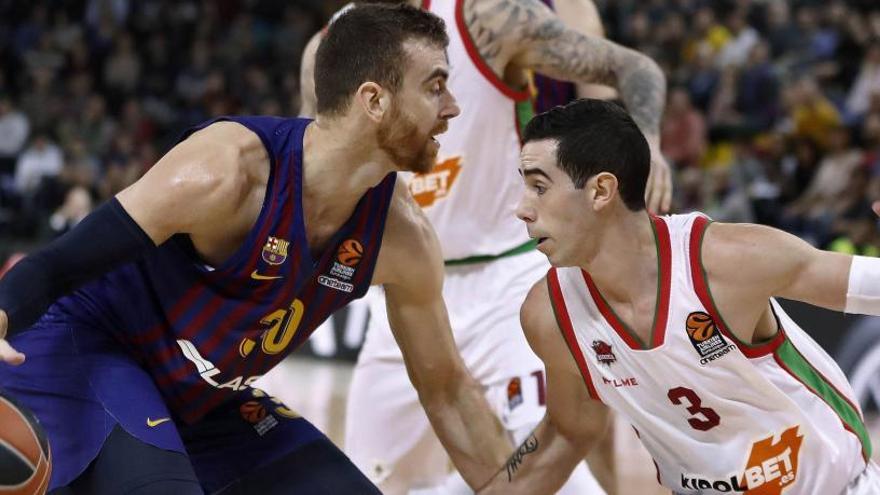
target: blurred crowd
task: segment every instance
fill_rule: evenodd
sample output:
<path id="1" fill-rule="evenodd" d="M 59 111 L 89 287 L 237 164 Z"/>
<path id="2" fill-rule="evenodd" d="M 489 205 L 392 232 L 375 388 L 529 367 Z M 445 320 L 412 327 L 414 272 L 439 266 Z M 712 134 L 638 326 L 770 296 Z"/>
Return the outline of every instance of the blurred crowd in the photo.
<path id="1" fill-rule="evenodd" d="M 0 239 L 25 238 L 38 242 L 65 232 L 100 202 L 136 180 L 171 146 L 182 129 L 211 117 L 226 114 L 295 115 L 299 108 L 299 59 L 304 44 L 344 1 L 296 0 L 39 0 L 31 2 L 0 0 Z M 880 255 L 877 222 L 868 205 L 880 197 L 880 4 L 874 0 L 843 1 L 723 0 L 597 0 L 609 38 L 653 56 L 669 77 L 668 106 L 662 125 L 663 151 L 675 166 L 675 211 L 703 210 L 717 220 L 757 222 L 784 228 L 821 247 L 868 255 Z"/>
<path id="2" fill-rule="evenodd" d="M 704 1 L 680 0 L 609 1 L 602 7 L 610 37 L 652 56 L 663 68 L 669 80 L 668 103 L 662 126 L 662 149 L 676 168 L 675 210 L 679 211 L 702 210 L 721 221 L 757 222 L 783 228 L 819 247 L 864 255 L 880 255 L 876 218 L 870 210 L 870 201 L 880 199 L 880 3 L 873 1 Z"/>

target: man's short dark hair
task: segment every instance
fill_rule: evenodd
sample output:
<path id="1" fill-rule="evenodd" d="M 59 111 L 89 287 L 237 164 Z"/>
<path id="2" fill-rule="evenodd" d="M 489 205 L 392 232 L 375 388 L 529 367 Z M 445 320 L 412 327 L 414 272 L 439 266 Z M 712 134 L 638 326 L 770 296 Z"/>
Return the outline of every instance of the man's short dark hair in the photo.
<path id="1" fill-rule="evenodd" d="M 372 81 L 391 91 L 397 91 L 402 83 L 403 75 L 409 61 L 402 44 L 409 40 L 424 40 L 445 49 L 449 41 L 443 20 L 433 14 L 405 4 L 394 5 L 364 4 L 350 9 L 335 20 L 330 26 L 327 34 L 321 42 L 316 54 L 315 75 L 316 109 L 318 114 L 334 114 L 344 111 L 357 88 L 365 82 Z"/>
<path id="2" fill-rule="evenodd" d="M 651 162 L 650 149 L 646 139 L 629 114 L 620 106 L 614 103 L 595 99 L 579 99 L 535 116 L 527 125 L 523 133 L 523 143 L 548 139 L 556 140 L 558 144 L 556 155 L 557 166 L 569 176 L 577 188 L 583 188 L 589 178 L 603 171 L 611 173 L 617 177 L 621 199 L 631 211 L 637 211 L 646 208 L 644 195 Z"/>

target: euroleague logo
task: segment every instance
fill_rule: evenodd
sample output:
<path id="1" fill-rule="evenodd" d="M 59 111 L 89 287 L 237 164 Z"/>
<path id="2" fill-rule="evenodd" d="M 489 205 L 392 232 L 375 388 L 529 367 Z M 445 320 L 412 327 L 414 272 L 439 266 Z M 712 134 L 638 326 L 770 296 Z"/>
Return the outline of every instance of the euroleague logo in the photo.
<path id="1" fill-rule="evenodd" d="M 354 286 L 351 282 L 356 270 L 356 266 L 361 262 L 364 252 L 363 244 L 359 241 L 352 238 L 342 241 L 336 251 L 336 260 L 333 262 L 329 273 L 320 275 L 317 279 L 318 283 L 327 287 L 344 292 L 350 293 L 354 291 Z"/>
<path id="2" fill-rule="evenodd" d="M 709 314 L 701 311 L 690 312 L 686 320 L 685 325 L 687 334 L 692 345 L 701 357 L 700 364 L 704 365 L 722 357 L 734 349 L 735 345 L 728 343 L 725 339 L 721 332 L 718 331 L 714 320 Z"/>
<path id="3" fill-rule="evenodd" d="M 699 342 L 704 341 L 713 335 L 716 331 L 714 322 L 711 317 L 711 316 L 703 312 L 693 312 L 688 315 L 686 323 L 687 334 L 693 339 Z"/>

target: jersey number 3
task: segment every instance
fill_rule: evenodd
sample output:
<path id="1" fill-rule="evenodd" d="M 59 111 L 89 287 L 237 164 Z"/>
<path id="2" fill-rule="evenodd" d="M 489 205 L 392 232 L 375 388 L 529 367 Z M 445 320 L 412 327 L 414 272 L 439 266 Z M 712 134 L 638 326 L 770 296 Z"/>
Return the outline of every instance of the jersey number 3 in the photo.
<path id="1" fill-rule="evenodd" d="M 691 389 L 683 387 L 676 387 L 668 391 L 668 397 L 674 405 L 681 405 L 686 399 L 687 412 L 693 415 L 687 420 L 691 427 L 700 431 L 707 431 L 719 425 L 720 423 L 720 417 L 714 409 L 703 407 L 700 397 Z"/>

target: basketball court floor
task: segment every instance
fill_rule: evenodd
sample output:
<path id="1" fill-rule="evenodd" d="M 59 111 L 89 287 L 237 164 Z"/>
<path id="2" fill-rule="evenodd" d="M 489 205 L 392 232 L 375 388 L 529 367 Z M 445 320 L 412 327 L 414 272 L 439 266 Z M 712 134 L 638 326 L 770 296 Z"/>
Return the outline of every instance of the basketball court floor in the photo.
<path id="1" fill-rule="evenodd" d="M 267 391 L 279 398 L 329 436 L 340 447 L 344 436 L 344 418 L 347 393 L 352 371 L 352 364 L 295 356 L 290 356 L 265 378 Z M 615 420 L 614 430 L 615 438 L 615 458 L 618 494 L 669 495 L 669 491 L 661 487 L 657 482 L 652 459 L 639 443 L 631 427 L 623 421 Z M 875 415 L 867 419 L 873 445 L 880 445 L 880 419 Z M 880 460 L 879 449 L 874 448 L 874 460 Z"/>

